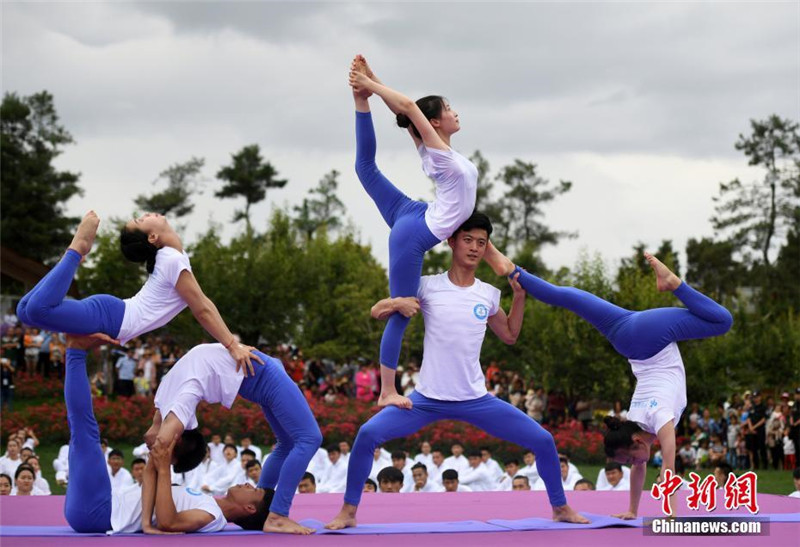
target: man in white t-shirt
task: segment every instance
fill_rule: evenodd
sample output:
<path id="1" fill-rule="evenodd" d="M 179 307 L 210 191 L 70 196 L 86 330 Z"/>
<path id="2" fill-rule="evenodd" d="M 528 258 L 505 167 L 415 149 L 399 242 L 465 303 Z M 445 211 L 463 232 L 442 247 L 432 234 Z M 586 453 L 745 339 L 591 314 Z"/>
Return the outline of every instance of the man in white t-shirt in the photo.
<path id="1" fill-rule="evenodd" d="M 112 492 L 120 491 L 134 484 L 133 478 L 129 471 L 123 467 L 124 463 L 124 457 L 121 451 L 113 449 L 108 457 L 108 473 L 111 484 Z"/>
<path id="2" fill-rule="evenodd" d="M 413 482 L 409 492 L 423 493 L 430 492 L 443 492 L 445 488 L 433 481 L 429 480 L 429 476 L 425 464 L 421 463 L 417 463 L 411 467 Z"/>
<path id="3" fill-rule="evenodd" d="M 79 337 L 67 336 L 65 398 L 70 435 L 69 465 L 70 475 L 65 502 L 64 515 L 69 525 L 78 533 L 131 533 L 141 531 L 148 533 L 171 532 L 215 532 L 223 529 L 229 520 L 247 529 L 261 529 L 268 514 L 273 492 L 246 486 L 232 487 L 223 498 L 215 499 L 190 489 L 171 485 L 171 464 L 175 439 L 168 445 L 162 445 L 159 440 L 152 448 L 142 487 L 136 484 L 112 493 L 111 482 L 107 474 L 97 472 L 105 466 L 106 459 L 100 444 L 99 429 L 93 412 L 91 391 L 86 370 L 86 352 L 104 341 L 111 342 L 107 337 Z M 156 509 L 152 519 L 143 519 L 142 500 L 144 496 L 153 497 Z"/>
<path id="4" fill-rule="evenodd" d="M 460 484 L 458 471 L 451 469 L 447 469 L 442 474 L 442 483 L 445 492 L 472 492 L 471 488 L 465 485 Z"/>
<path id="5" fill-rule="evenodd" d="M 236 361 L 222 344 L 203 344 L 194 347 L 179 360 L 162 379 L 154 400 L 156 410 L 151 428 L 144 436 L 149 445 L 156 437 L 165 445 L 177 436 L 181 436 L 178 446 L 185 453 L 176 459 L 176 471 L 182 472 L 197 465 L 205 456 L 206 444 L 203 438 L 193 440 L 195 447 L 185 448 L 184 436 L 198 427 L 196 412 L 199 402 L 220 403 L 227 408 L 231 407 L 237 395 L 262 407 L 265 417 L 277 439 L 275 447 L 263 465 L 259 488 L 274 488 L 275 494 L 272 500 L 270 513 L 264 525 L 264 532 L 310 534 L 314 530 L 300 525 L 288 516 L 297 486 L 322 440 L 321 432 L 303 394 L 287 373 L 282 362 L 257 351 L 252 354 L 259 357 L 264 364 L 254 362 L 247 378 L 244 368 L 237 370 Z M 143 498 L 143 510 L 146 517 L 152 510 L 152 499 Z M 243 473 L 240 463 L 238 472 Z"/>
<path id="6" fill-rule="evenodd" d="M 342 457 L 340 449 L 337 444 L 332 444 L 327 449 L 330 464 L 326 469 L 316 490 L 321 493 L 341 493 L 345 491 L 348 465 L 347 461 Z"/>
<path id="7" fill-rule="evenodd" d="M 466 457 L 463 455 L 464 451 L 463 446 L 459 443 L 453 443 L 451 446 L 451 455 L 444 460 L 444 469 L 453 469 L 459 472 L 465 471 L 469 467 L 469 463 Z"/>
<path id="8" fill-rule="evenodd" d="M 326 526 L 329 530 L 356 526 L 356 514 L 363 486 L 370 469 L 370 456 L 375 448 L 388 440 L 408 436 L 434 422 L 445 419 L 466 421 L 504 440 L 516 442 L 537 453 L 540 474 L 545 481 L 555 520 L 586 523 L 590 522 L 567 505 L 560 478 L 558 456 L 552 436 L 530 417 L 511 405 L 488 394 L 484 375 L 480 363 L 480 352 L 487 326 L 506 344 L 515 344 L 522 325 L 526 293 L 513 277 L 508 280 L 515 294 L 509 315 L 500 306 L 500 290 L 475 278 L 475 272 L 487 249 L 492 228 L 488 217 L 476 212 L 454 232 L 447 241 L 453 252 L 451 268 L 445 273 L 422 277 L 417 298 L 388 298 L 377 303 L 372 310 L 373 317 L 384 320 L 396 312 L 410 317 L 421 309 L 425 319 L 424 351 L 418 384 L 410 397 L 412 408 L 386 407 L 360 428 L 351 454 L 347 488 L 341 512 Z"/>
<path id="9" fill-rule="evenodd" d="M 504 473 L 503 469 L 497 461 L 498 460 L 493 459 L 491 449 L 485 446 L 480 448 L 481 458 L 484 464 L 486 464 L 492 475 L 493 479 L 498 480 L 502 477 Z"/>
<path id="10" fill-rule="evenodd" d="M 599 491 L 630 491 L 630 482 L 624 476 L 621 464 L 614 462 L 610 462 L 605 465 L 604 472 L 606 480 L 602 487 L 601 487 L 599 480 L 596 488 Z"/>
<path id="11" fill-rule="evenodd" d="M 493 476 L 487 465 L 482 461 L 481 452 L 476 450 L 469 453 L 468 460 L 468 467 L 458 474 L 460 483 L 469 487 L 474 491 L 491 491 L 495 489 L 495 481 Z"/>

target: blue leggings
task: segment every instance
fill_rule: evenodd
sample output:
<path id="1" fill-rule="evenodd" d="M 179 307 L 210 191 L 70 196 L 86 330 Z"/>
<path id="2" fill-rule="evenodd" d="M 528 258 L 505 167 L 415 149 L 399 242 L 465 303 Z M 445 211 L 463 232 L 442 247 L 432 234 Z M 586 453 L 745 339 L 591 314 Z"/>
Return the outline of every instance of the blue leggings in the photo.
<path id="1" fill-rule="evenodd" d="M 21 299 L 17 307 L 17 315 L 22 323 L 51 331 L 78 334 L 89 334 L 101 332 L 114 338 L 118 336 L 121 327 L 126 304 L 119 298 L 109 295 L 95 295 L 82 300 L 64 300 L 81 260 L 81 254 L 69 248 L 58 264 L 39 281 L 36 286 Z"/>
<path id="2" fill-rule="evenodd" d="M 356 112 L 356 172 L 362 185 L 377 206 L 386 223 L 391 229 L 389 240 L 389 285 L 391 297 L 416 297 L 419 288 L 423 262 L 425 253 L 439 243 L 439 239 L 431 232 L 425 221 L 426 203 L 412 200 L 396 188 L 379 170 L 375 161 L 376 141 L 371 113 Z M 401 349 L 402 339 L 409 320 L 400 313 L 394 313 L 389 317 L 382 336 L 379 363 L 396 370 Z"/>
<path id="3" fill-rule="evenodd" d="M 254 361 L 255 375 L 244 378 L 238 394 L 252 402 L 259 404 L 277 440 L 276 446 L 263 467 L 258 487 L 276 490 L 270 506 L 270 511 L 283 516 L 288 516 L 292 501 L 297 487 L 311 460 L 322 442 L 321 432 L 305 398 L 299 388 L 286 373 L 282 363 L 278 360 L 256 351 L 265 364 L 261 365 Z"/>
<path id="4" fill-rule="evenodd" d="M 535 452 L 538 471 L 545 483 L 550 502 L 553 507 L 566 505 L 566 498 L 562 486 L 560 465 L 553 437 L 535 421 L 517 408 L 489 394 L 477 399 L 465 401 L 443 401 L 427 398 L 415 391 L 409 396 L 413 403 L 412 409 L 407 410 L 392 406 L 383 409 L 360 428 L 353 446 L 348 468 L 347 485 L 344 502 L 353 505 L 359 505 L 364 484 L 370 472 L 375 448 L 389 440 L 407 436 L 436 421 L 450 419 L 464 421 L 482 429 L 495 437 L 518 444 Z"/>
<path id="5" fill-rule="evenodd" d="M 652 357 L 671 343 L 691 339 L 701 339 L 725 334 L 731 328 L 733 320 L 728 310 L 683 282 L 673 293 L 686 307 L 659 308 L 641 311 L 630 311 L 610 303 L 588 292 L 571 287 L 562 287 L 551 284 L 517 267 L 511 275 L 520 272 L 519 282 L 529 295 L 549 305 L 566 308 L 589 322 L 606 337 L 616 350 L 627 359 L 642 360 Z"/>
<path id="6" fill-rule="evenodd" d="M 66 355 L 66 369 L 64 390 L 70 436 L 69 447 L 69 476 L 65 504 L 65 517 L 68 523 L 78 533 L 104 533 L 111 529 L 112 490 L 110 480 L 106 471 L 106 459 L 100 444 L 100 433 L 93 411 L 90 387 L 86 369 L 86 351 L 67 348 Z"/>

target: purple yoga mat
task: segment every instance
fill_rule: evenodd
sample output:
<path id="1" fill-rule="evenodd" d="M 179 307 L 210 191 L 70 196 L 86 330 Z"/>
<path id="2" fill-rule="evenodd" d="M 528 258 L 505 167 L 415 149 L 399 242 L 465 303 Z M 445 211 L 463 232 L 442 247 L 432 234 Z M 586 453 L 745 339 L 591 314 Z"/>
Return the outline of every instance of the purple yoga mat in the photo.
<path id="1" fill-rule="evenodd" d="M 538 530 L 580 530 L 605 528 L 614 527 L 622 527 L 637 528 L 643 526 L 642 518 L 638 518 L 633 520 L 624 520 L 605 515 L 599 515 L 588 513 L 580 513 L 591 521 L 589 524 L 579 524 L 556 522 L 551 519 L 539 518 L 532 518 L 512 520 L 502 519 L 494 519 L 487 521 L 491 524 L 511 530 L 521 531 Z"/>
<path id="2" fill-rule="evenodd" d="M 471 520 L 446 522 L 402 523 L 360 524 L 354 528 L 348 528 L 341 530 L 326 530 L 322 522 L 310 519 L 301 521 L 301 524 L 315 529 L 319 535 L 367 535 L 437 533 L 467 533 L 490 532 L 506 532 L 504 528 L 481 521 Z"/>

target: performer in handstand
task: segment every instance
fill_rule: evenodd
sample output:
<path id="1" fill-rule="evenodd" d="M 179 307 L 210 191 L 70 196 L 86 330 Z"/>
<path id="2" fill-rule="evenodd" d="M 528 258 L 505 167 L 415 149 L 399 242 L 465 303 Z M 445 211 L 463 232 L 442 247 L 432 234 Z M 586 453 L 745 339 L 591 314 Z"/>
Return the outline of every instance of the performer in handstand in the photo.
<path id="1" fill-rule="evenodd" d="M 616 351 L 629 360 L 637 383 L 625 422 L 614 416 L 606 418 L 605 448 L 607 455 L 620 463 L 632 464 L 630 479 L 630 502 L 628 511 L 613 516 L 628 519 L 636 518 L 652 444 L 658 438 L 662 455 L 662 478 L 667 470 L 675 474 L 676 439 L 675 430 L 687 402 L 685 372 L 677 341 L 722 336 L 731 329 L 733 318 L 727 309 L 689 286 L 650 253 L 643 254 L 656 275 L 656 290 L 672 292 L 686 307 L 673 307 L 636 311 L 626 310 L 578 288 L 555 286 L 519 268 L 492 246 L 486 254 L 486 259 L 496 273 L 516 278 L 522 287 L 534 298 L 552 306 L 564 307 L 586 320 L 606 337 Z"/>

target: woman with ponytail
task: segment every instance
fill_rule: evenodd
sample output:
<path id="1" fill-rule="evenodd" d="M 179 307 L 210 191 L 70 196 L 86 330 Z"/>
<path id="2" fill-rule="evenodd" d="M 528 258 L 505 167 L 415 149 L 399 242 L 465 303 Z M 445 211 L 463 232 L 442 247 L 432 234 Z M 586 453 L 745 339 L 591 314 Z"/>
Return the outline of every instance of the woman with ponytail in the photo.
<path id="1" fill-rule="evenodd" d="M 397 393 L 394 380 L 404 332 L 410 318 L 419 309 L 415 301 L 419 288 L 424 256 L 427 251 L 450 236 L 473 212 L 476 201 L 478 170 L 468 159 L 450 147 L 451 136 L 460 129 L 458 115 L 442 96 L 427 96 L 415 102 L 404 95 L 384 85 L 372 72 L 363 57 L 359 55 L 353 60 L 349 77 L 356 106 L 356 171 L 360 181 L 391 229 L 389 240 L 389 281 L 391 298 L 408 297 L 409 301 L 405 311 L 395 313 L 389 317 L 382 337 L 380 353 L 381 373 L 381 391 L 378 406 L 394 405 L 411 409 L 411 400 Z M 381 97 L 387 106 L 396 115 L 397 125 L 407 129 L 421 158 L 423 171 L 435 182 L 435 199 L 431 204 L 412 200 L 392 184 L 379 170 L 375 161 L 376 141 L 368 99 L 373 93 Z"/>
<path id="2" fill-rule="evenodd" d="M 732 327 L 732 316 L 727 309 L 690 287 L 649 252 L 643 255 L 656 274 L 656 286 L 659 291 L 671 291 L 686 307 L 671 307 L 637 311 L 626 310 L 581 289 L 555 286 L 517 267 L 491 245 L 483 256 L 496 273 L 514 278 L 534 298 L 550 305 L 566 308 L 589 322 L 611 343 L 615 350 L 629 360 L 637 381 L 626 420 L 611 416 L 605 419 L 608 430 L 605 436 L 606 455 L 619 463 L 632 465 L 630 480 L 630 503 L 628 511 L 613 516 L 626 519 L 636 518 L 652 444 L 658 439 L 663 457 L 661 472 L 662 479 L 667 469 L 675 473 L 676 442 L 675 429 L 686 406 L 686 384 L 685 371 L 677 341 L 721 336 Z"/>
<path id="3" fill-rule="evenodd" d="M 191 266 L 180 239 L 162 214 L 148 213 L 128 222 L 120 233 L 121 252 L 129 260 L 146 264 L 149 276 L 141 290 L 134 296 L 125 300 L 106 294 L 94 295 L 82 300 L 64 300 L 79 265 L 92 248 L 100 220 L 94 211 L 89 211 L 82 220 L 68 249 L 60 261 L 18 304 L 17 315 L 23 323 L 52 331 L 82 334 L 102 333 L 119 341 L 123 345 L 140 335 L 165 325 L 188 305 L 198 322 L 227 349 L 237 363 L 237 370 L 245 366 L 245 375 L 252 374 L 251 358 L 263 364 L 262 360 L 250 351 L 254 348 L 240 344 L 225 324 L 213 302 L 205 296 L 191 271 Z"/>

